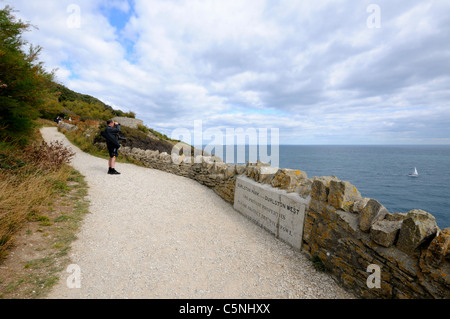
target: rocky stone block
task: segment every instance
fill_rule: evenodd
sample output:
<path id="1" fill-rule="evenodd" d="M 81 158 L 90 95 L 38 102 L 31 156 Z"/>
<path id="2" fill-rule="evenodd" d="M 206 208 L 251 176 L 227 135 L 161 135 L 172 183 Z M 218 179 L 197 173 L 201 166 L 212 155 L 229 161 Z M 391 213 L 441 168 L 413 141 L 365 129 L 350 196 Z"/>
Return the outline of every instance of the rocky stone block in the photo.
<path id="1" fill-rule="evenodd" d="M 153 159 L 155 159 L 159 158 L 160 153 L 157 149 L 156 151 L 153 151 L 151 152 L 149 157 Z"/>
<path id="2" fill-rule="evenodd" d="M 394 214 L 388 214 L 385 216 L 385 220 L 392 221 L 403 221 L 407 216 L 407 214 L 403 213 L 396 213 Z"/>
<path id="3" fill-rule="evenodd" d="M 174 153 L 173 152 L 171 156 L 172 160 L 172 164 L 173 163 L 177 165 L 181 165 L 186 159 L 186 157 L 183 153 L 183 155 L 178 155 Z"/>
<path id="4" fill-rule="evenodd" d="M 201 166 L 203 173 L 205 173 L 209 174 L 211 171 L 214 165 L 214 162 L 204 161 L 203 161 L 201 165 Z"/>
<path id="5" fill-rule="evenodd" d="M 213 164 L 215 162 L 213 157 L 212 156 L 208 156 L 196 155 L 194 158 L 194 162 L 200 164 Z"/>
<path id="6" fill-rule="evenodd" d="M 259 169 L 258 179 L 257 181 L 262 184 L 271 184 L 272 180 L 273 181 L 275 175 L 278 171 L 278 168 L 272 167 L 268 167 L 264 166 Z"/>
<path id="7" fill-rule="evenodd" d="M 329 189 L 326 184 L 323 180 L 316 180 L 312 183 L 311 190 L 311 196 L 314 200 L 326 203 L 327 201 Z"/>
<path id="8" fill-rule="evenodd" d="M 360 213 L 361 213 L 364 208 L 367 204 L 369 202 L 370 198 L 361 198 L 354 203 L 352 207 L 351 212 L 359 214 Z"/>
<path id="9" fill-rule="evenodd" d="M 328 204 L 334 207 L 334 208 L 344 210 L 349 212 L 351 208 L 355 201 L 361 200 L 361 195 L 357 188 L 350 183 L 346 181 L 339 181 L 331 180 L 330 183 L 330 187 L 328 197 Z"/>
<path id="10" fill-rule="evenodd" d="M 369 232 L 372 225 L 376 222 L 384 219 L 385 216 L 389 213 L 387 209 L 377 201 L 373 199 L 370 199 L 362 210 L 359 214 L 360 222 L 360 227 L 361 231 L 365 232 Z"/>
<path id="11" fill-rule="evenodd" d="M 257 162 L 252 162 L 248 161 L 246 164 L 246 167 L 269 167 L 270 165 L 270 163 L 265 163 L 258 160 Z"/>
<path id="12" fill-rule="evenodd" d="M 214 174 L 224 174 L 226 169 L 226 163 L 217 162 L 213 162 L 215 163 L 210 167 L 209 168 L 209 173 Z"/>
<path id="13" fill-rule="evenodd" d="M 121 147 L 120 150 L 121 153 L 124 154 L 129 154 L 131 152 L 131 148 L 127 146 L 123 147 Z M 106 142 L 105 145 L 106 147 Z"/>
<path id="14" fill-rule="evenodd" d="M 153 151 L 151 150 L 146 150 L 144 151 L 145 157 L 146 159 L 150 158 L 151 155 Z"/>
<path id="15" fill-rule="evenodd" d="M 398 234 L 402 224 L 402 221 L 395 221 L 382 220 L 375 222 L 372 226 L 370 230 L 371 239 L 376 243 L 384 247 L 388 248 L 394 245 Z"/>
<path id="16" fill-rule="evenodd" d="M 441 230 L 437 236 L 433 240 L 430 244 L 424 255 L 425 262 L 429 265 L 436 267 L 446 260 L 450 261 L 450 228 L 446 228 Z"/>
<path id="17" fill-rule="evenodd" d="M 323 177 L 316 177 L 312 178 L 311 193 L 311 197 L 316 200 L 326 203 L 328 202 L 328 198 L 330 187 L 330 183 L 333 179 L 335 181 L 339 181 L 338 177 L 333 176 L 327 176 Z"/>
<path id="18" fill-rule="evenodd" d="M 246 171 L 245 175 L 251 179 L 255 180 L 256 175 L 257 176 L 259 169 L 259 167 L 251 165 L 247 165 Z"/>
<path id="19" fill-rule="evenodd" d="M 304 179 L 306 180 L 301 180 L 299 184 L 299 189 L 298 193 L 301 197 L 306 198 L 310 198 L 312 185 L 313 182 L 312 179 Z"/>
<path id="20" fill-rule="evenodd" d="M 359 231 L 359 229 L 358 216 L 354 214 L 344 211 L 337 210 L 336 212 L 337 218 L 338 216 L 336 223 L 344 230 L 348 233 L 350 234 L 354 234 Z"/>
<path id="21" fill-rule="evenodd" d="M 399 238 L 397 243 L 397 247 L 401 250 L 407 253 L 414 253 L 417 248 L 428 241 L 434 238 L 438 230 L 438 228 L 434 216 L 422 210 L 411 210 L 407 215 L 402 224 L 400 231 Z"/>
<path id="22" fill-rule="evenodd" d="M 216 163 L 224 163 L 222 159 L 222 158 L 213 155 L 212 157 L 211 155 L 211 160 Z"/>
<path id="23" fill-rule="evenodd" d="M 140 160 L 140 159 L 144 159 L 146 158 L 146 154 L 145 150 L 139 149 L 138 148 L 134 155 L 135 157 L 136 158 Z"/>
<path id="24" fill-rule="evenodd" d="M 226 164 L 225 168 L 223 173 L 225 177 L 225 179 L 229 179 L 234 177 L 235 175 L 236 177 L 236 170 L 235 165 L 230 164 Z"/>
<path id="25" fill-rule="evenodd" d="M 198 164 L 202 164 L 203 162 L 203 156 L 201 155 L 196 155 L 194 158 L 194 163 Z"/>
<path id="26" fill-rule="evenodd" d="M 159 160 L 164 163 L 171 163 L 172 161 L 172 157 L 166 152 L 162 152 L 164 153 L 159 154 Z"/>
<path id="27" fill-rule="evenodd" d="M 141 152 L 141 149 L 134 147 L 131 149 L 131 153 L 133 154 L 137 154 L 140 150 Z"/>
<path id="28" fill-rule="evenodd" d="M 307 179 L 307 174 L 304 172 L 299 170 L 285 169 L 279 169 L 275 175 L 271 183 L 272 187 L 278 187 L 283 190 L 285 190 L 289 193 L 297 192 L 298 190 L 299 182 L 304 179 Z"/>
<path id="29" fill-rule="evenodd" d="M 246 170 L 246 165 L 236 165 L 236 173 L 237 175 L 241 175 L 245 174 Z"/>
<path id="30" fill-rule="evenodd" d="M 78 127 L 74 125 L 68 123 L 62 122 L 59 124 L 59 128 L 62 129 L 66 130 L 67 131 L 71 131 L 78 130 Z"/>

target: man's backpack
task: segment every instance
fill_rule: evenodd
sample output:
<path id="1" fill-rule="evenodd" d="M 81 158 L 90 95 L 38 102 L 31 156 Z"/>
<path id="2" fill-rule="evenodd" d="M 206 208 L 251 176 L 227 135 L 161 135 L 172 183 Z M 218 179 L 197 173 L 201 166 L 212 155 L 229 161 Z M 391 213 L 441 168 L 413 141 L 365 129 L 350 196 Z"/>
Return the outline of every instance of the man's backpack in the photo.
<path id="1" fill-rule="evenodd" d="M 105 130 L 100 133 L 102 137 L 104 137 L 108 143 L 112 144 L 116 149 L 120 148 L 120 144 L 118 144 L 118 142 L 116 140 L 112 139 L 110 135 L 106 134 L 106 130 Z"/>

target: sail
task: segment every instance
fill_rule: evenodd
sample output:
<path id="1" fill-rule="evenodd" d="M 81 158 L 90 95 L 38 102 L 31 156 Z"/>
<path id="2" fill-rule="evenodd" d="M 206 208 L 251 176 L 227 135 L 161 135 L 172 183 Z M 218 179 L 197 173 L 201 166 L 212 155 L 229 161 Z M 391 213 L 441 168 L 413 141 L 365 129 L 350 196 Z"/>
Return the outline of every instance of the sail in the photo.
<path id="1" fill-rule="evenodd" d="M 414 172 L 408 175 L 411 176 L 418 176 L 419 175 L 416 166 L 414 169 Z"/>

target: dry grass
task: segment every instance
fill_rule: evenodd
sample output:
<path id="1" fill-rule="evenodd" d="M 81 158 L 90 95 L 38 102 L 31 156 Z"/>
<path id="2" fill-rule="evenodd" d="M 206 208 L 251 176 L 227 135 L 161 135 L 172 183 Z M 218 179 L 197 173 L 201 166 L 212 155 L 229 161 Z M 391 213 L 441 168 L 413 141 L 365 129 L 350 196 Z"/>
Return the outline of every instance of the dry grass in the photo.
<path id="1" fill-rule="evenodd" d="M 0 141 L 0 298 L 17 298 L 21 299 L 40 298 L 57 282 L 61 270 L 68 261 L 67 253 L 84 216 L 88 211 L 88 203 L 85 199 L 87 192 L 87 186 L 80 174 L 67 165 L 74 154 L 59 143 L 46 144 L 37 131 L 33 139 L 35 143 L 23 148 Z"/>
<path id="2" fill-rule="evenodd" d="M 52 196 L 64 187 L 64 182 L 69 177 L 69 173 L 67 169 L 62 169 L 63 165 L 68 163 L 74 154 L 59 144 L 47 144 L 43 142 L 40 144 L 31 145 L 24 149 L 19 149 L 14 147 L 2 145 L 0 152 L 0 260 L 4 257 L 5 253 L 12 243 L 15 234 L 23 225 L 30 216 L 38 215 L 47 209 L 52 200 Z"/>
<path id="3" fill-rule="evenodd" d="M 42 172 L 37 172 L 24 178 L 22 176 L 8 175 L 0 182 L 0 260 L 13 242 L 14 236 L 18 229 L 20 229 L 28 219 L 41 214 L 48 209 L 54 194 L 62 185 L 62 181 L 68 178 L 67 170 L 61 170 L 42 175 Z"/>
<path id="4" fill-rule="evenodd" d="M 65 269 L 71 262 L 69 254 L 71 243 L 75 240 L 84 217 L 88 213 L 89 203 L 86 199 L 87 187 L 83 176 L 68 166 L 63 166 L 58 175 L 52 174 L 51 179 L 57 180 L 57 183 L 51 183 L 50 197 L 46 194 L 39 200 L 44 199 L 40 207 L 32 207 L 32 212 L 28 214 L 20 227 L 15 230 L 13 240 L 9 241 L 9 248 L 5 251 L 7 254 L 0 263 L 0 299 L 29 299 L 44 298 L 51 289 L 58 281 Z"/>

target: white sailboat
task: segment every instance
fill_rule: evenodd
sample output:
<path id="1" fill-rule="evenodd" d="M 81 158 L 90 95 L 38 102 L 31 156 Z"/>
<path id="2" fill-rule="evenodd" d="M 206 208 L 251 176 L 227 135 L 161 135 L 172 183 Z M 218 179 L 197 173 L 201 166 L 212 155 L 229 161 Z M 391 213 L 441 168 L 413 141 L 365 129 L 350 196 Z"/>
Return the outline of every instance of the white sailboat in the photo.
<path id="1" fill-rule="evenodd" d="M 418 168 L 414 168 L 414 172 L 408 175 L 412 177 L 417 177 L 419 175 L 417 169 Z"/>

